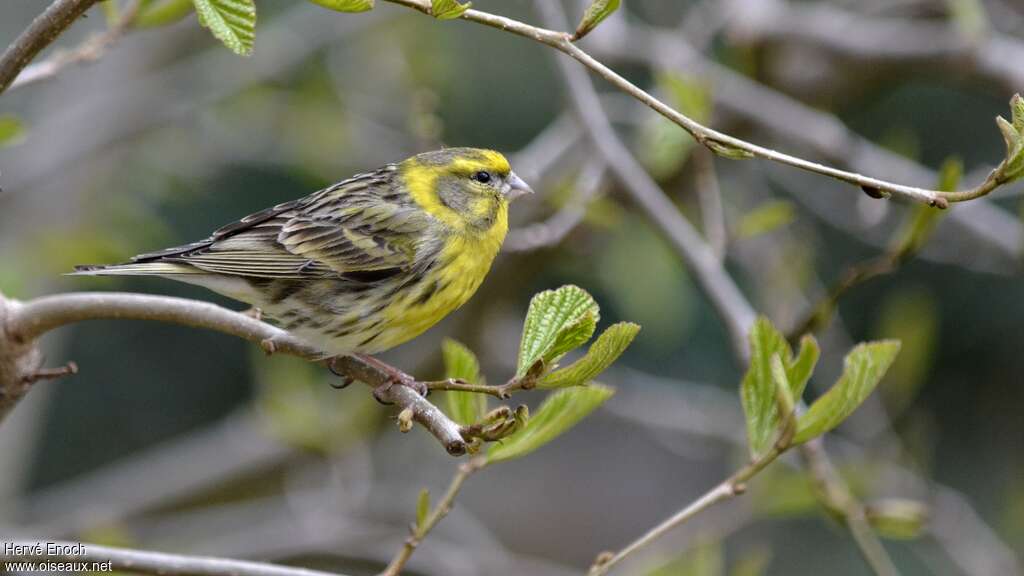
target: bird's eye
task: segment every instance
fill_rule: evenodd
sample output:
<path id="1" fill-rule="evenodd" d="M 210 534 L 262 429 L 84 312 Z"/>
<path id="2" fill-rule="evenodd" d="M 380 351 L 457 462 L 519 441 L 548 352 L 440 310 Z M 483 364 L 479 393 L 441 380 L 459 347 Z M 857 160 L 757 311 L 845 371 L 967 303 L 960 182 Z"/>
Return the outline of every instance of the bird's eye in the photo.
<path id="1" fill-rule="evenodd" d="M 485 171 L 480 171 L 473 174 L 472 179 L 485 184 L 490 182 L 492 177 L 490 173 Z"/>

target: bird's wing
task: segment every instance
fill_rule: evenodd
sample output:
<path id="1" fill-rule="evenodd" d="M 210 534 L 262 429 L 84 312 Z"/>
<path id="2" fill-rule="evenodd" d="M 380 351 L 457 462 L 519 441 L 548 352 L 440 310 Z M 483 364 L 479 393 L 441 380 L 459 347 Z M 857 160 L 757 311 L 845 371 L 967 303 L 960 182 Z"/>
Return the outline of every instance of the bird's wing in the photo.
<path id="1" fill-rule="evenodd" d="M 415 207 L 405 193 L 394 188 L 394 174 L 387 168 L 375 172 L 356 176 L 303 199 L 287 202 L 251 215 L 221 228 L 204 241 L 139 256 L 132 260 L 137 263 L 160 261 L 186 264 L 207 272 L 251 277 L 303 279 L 330 276 L 340 276 L 369 281 L 389 276 L 413 265 L 417 247 L 413 239 L 429 225 L 429 217 Z"/>

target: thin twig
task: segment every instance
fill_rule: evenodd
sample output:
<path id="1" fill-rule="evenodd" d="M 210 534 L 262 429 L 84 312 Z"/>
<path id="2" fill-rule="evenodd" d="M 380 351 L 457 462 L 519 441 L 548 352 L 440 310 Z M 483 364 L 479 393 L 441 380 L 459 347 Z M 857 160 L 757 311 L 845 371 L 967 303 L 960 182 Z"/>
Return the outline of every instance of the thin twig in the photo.
<path id="1" fill-rule="evenodd" d="M 44 61 L 32 64 L 24 68 L 9 86 L 8 90 L 13 90 L 17 88 L 52 78 L 65 68 L 72 65 L 87 64 L 99 60 L 113 44 L 117 42 L 128 30 L 134 22 L 139 12 L 141 0 L 133 0 L 118 17 L 116 21 L 105 31 L 89 38 L 76 47 L 67 51 L 60 51 Z"/>
<path id="2" fill-rule="evenodd" d="M 455 500 L 463 485 L 469 477 L 486 466 L 486 459 L 478 457 L 459 465 L 444 495 L 427 515 L 422 524 L 415 524 L 412 529 L 412 533 L 406 540 L 401 548 L 380 576 L 398 576 L 415 551 L 418 546 L 430 532 L 451 510 Z"/>
<path id="3" fill-rule="evenodd" d="M 864 515 L 864 507 L 851 492 L 828 459 L 823 446 L 822 439 L 818 438 L 801 446 L 799 452 L 815 484 L 820 500 L 825 504 L 826 508 L 837 512 L 853 537 L 861 554 L 877 576 L 898 576 L 898 571 L 881 542 L 868 523 Z"/>
<path id="4" fill-rule="evenodd" d="M 495 28 L 537 41 L 565 53 L 622 91 L 641 102 L 690 133 L 698 142 L 714 151 L 736 152 L 772 161 L 846 182 L 880 197 L 895 196 L 945 209 L 952 202 L 960 202 L 983 197 L 1004 183 L 998 167 L 981 184 L 966 190 L 955 192 L 946 192 L 904 185 L 835 168 L 760 146 L 712 129 L 686 116 L 630 82 L 574 44 L 570 34 L 550 29 L 536 27 L 513 19 L 476 10 L 468 9 L 459 18 Z M 430 15 L 430 0 L 386 0 Z"/>
<path id="5" fill-rule="evenodd" d="M 38 53 L 51 43 L 91 7 L 98 0 L 55 0 L 43 13 L 36 17 L 5 51 L 0 58 L 0 93 L 4 92 Z"/>
<path id="6" fill-rule="evenodd" d="M 29 389 L 25 377 L 38 372 L 38 365 L 28 368 L 23 358 L 32 355 L 34 365 L 38 363 L 34 342 L 45 333 L 62 326 L 87 320 L 104 319 L 125 319 L 157 321 L 213 330 L 258 343 L 268 352 L 288 354 L 314 361 L 324 361 L 324 354 L 286 332 L 243 313 L 232 311 L 213 304 L 181 298 L 123 293 L 71 293 L 39 298 L 22 303 L 0 298 L 0 421 Z M 381 362 L 349 356 L 327 360 L 333 370 L 369 385 L 381 401 L 394 404 L 401 410 L 412 410 L 415 420 L 421 424 L 453 455 L 463 455 L 466 450 L 466 443 L 459 432 L 459 427 L 439 409 L 407 385 L 395 385 L 394 369 L 387 370 Z M 8 348 L 19 351 L 14 355 L 8 356 Z"/>
<path id="7" fill-rule="evenodd" d="M 696 280 L 728 329 L 733 350 L 742 365 L 748 357 L 747 334 L 756 316 L 753 309 L 712 250 L 640 164 L 614 131 L 590 80 L 581 69 L 559 58 L 557 64 L 576 111 L 592 143 L 626 191 L 668 239 L 673 247 L 693 272 Z M 545 20 L 554 24 L 564 24 L 564 17 L 556 3 L 540 1 L 537 5 Z"/>
<path id="8" fill-rule="evenodd" d="M 115 570 L 163 576 L 342 576 L 328 572 L 256 562 L 201 556 L 193 556 L 127 549 L 74 542 L 34 541 L 5 542 L 0 549 L 0 567 L 6 568 L 9 562 L 24 561 L 75 563 L 86 563 L 85 568 L 70 570 L 74 572 L 94 570 Z"/>
<path id="9" fill-rule="evenodd" d="M 700 513 L 713 505 L 746 492 L 746 483 L 773 462 L 790 447 L 797 425 L 791 402 L 786 410 L 781 410 L 785 405 L 780 396 L 779 407 L 784 416 L 779 422 L 779 435 L 770 449 L 701 496 L 672 516 L 668 518 L 616 553 L 605 552 L 599 555 L 588 572 L 588 576 L 603 576 L 613 567 L 627 557 L 650 544 L 677 527 L 684 524 Z"/>

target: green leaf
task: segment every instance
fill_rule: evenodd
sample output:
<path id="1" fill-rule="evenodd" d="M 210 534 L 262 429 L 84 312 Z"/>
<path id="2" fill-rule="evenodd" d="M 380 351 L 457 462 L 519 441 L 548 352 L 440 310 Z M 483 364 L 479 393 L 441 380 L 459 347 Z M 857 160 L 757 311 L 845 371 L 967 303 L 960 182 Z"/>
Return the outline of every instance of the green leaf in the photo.
<path id="1" fill-rule="evenodd" d="M 355 13 L 368 11 L 374 8 L 374 0 L 310 0 L 311 2 L 328 9 L 335 11 L 349 13 Z"/>
<path id="2" fill-rule="evenodd" d="M 188 16 L 193 10 L 193 0 L 157 0 L 152 2 L 145 3 L 141 8 L 134 21 L 133 25 L 143 28 L 152 28 L 171 24 Z"/>
<path id="3" fill-rule="evenodd" d="M 781 410 L 781 414 L 792 414 L 794 409 L 794 399 L 788 377 L 786 373 L 786 369 L 780 356 L 777 354 L 772 356 L 770 365 L 773 381 L 775 385 L 777 409 Z"/>
<path id="4" fill-rule="evenodd" d="M 804 335 L 801 340 L 799 350 L 796 359 L 787 366 L 786 374 L 791 387 L 791 391 L 793 399 L 800 399 L 812 374 L 820 355 L 820 348 L 812 335 Z"/>
<path id="5" fill-rule="evenodd" d="M 481 383 L 479 372 L 479 363 L 472 351 L 462 344 L 454 340 L 445 339 L 442 344 L 442 351 L 445 367 L 445 378 L 460 379 L 473 384 Z M 447 401 L 448 413 L 453 420 L 463 425 L 469 425 L 477 422 L 486 411 L 486 397 L 482 394 L 460 391 L 449 391 L 445 393 Z"/>
<path id="6" fill-rule="evenodd" d="M 658 74 L 657 81 L 658 86 L 669 94 L 673 102 L 682 113 L 701 123 L 710 122 L 713 106 L 713 100 L 710 87 L 707 83 L 699 78 L 677 73 Z"/>
<path id="7" fill-rule="evenodd" d="M 771 359 L 777 355 L 784 370 L 790 398 L 795 402 L 800 399 L 819 357 L 818 345 L 811 335 L 802 339 L 798 355 L 795 359 L 785 338 L 771 323 L 767 318 L 759 317 L 749 335 L 751 354 L 750 366 L 741 383 L 741 401 L 746 418 L 749 446 L 752 457 L 756 458 L 770 448 L 779 427 L 779 396 Z"/>
<path id="8" fill-rule="evenodd" d="M 621 322 L 611 326 L 600 335 L 590 347 L 585 356 L 565 368 L 557 370 L 542 377 L 537 384 L 537 388 L 558 388 L 582 385 L 592 380 L 611 365 L 626 349 L 632 342 L 640 330 L 640 326 L 636 324 L 627 322 Z"/>
<path id="9" fill-rule="evenodd" d="M 538 360 L 543 361 L 545 365 L 551 365 L 567 352 L 587 342 L 594 333 L 599 316 L 599 308 L 591 296 L 579 287 L 568 285 L 554 290 L 545 291 L 535 295 L 531 301 L 524 325 L 518 360 L 517 377 L 523 377 Z"/>
<path id="10" fill-rule="evenodd" d="M 620 0 L 593 0 L 585 12 L 574 34 L 573 39 L 577 40 L 583 37 L 594 29 L 605 19 L 616 11 L 620 5 Z"/>
<path id="11" fill-rule="evenodd" d="M 428 489 L 425 488 L 420 491 L 417 501 L 416 518 L 416 524 L 417 530 L 422 530 L 426 521 L 430 508 L 430 495 Z"/>
<path id="12" fill-rule="evenodd" d="M 747 552 L 735 563 L 730 572 L 730 576 L 763 576 L 769 573 L 767 570 L 771 562 L 772 556 L 771 549 L 766 547 L 757 547 Z"/>
<path id="13" fill-rule="evenodd" d="M 892 539 L 906 540 L 918 538 L 923 532 L 929 516 L 927 507 L 920 502 L 906 499 L 888 499 L 868 504 L 865 508 L 865 515 L 866 519 L 873 529 L 884 537 Z"/>
<path id="14" fill-rule="evenodd" d="M 947 0 L 951 19 L 962 35 L 969 40 L 979 40 L 987 33 L 990 25 L 987 12 L 981 0 Z"/>
<path id="15" fill-rule="evenodd" d="M 431 9 L 431 15 L 436 18 L 441 20 L 454 19 L 459 17 L 467 10 L 471 7 L 472 3 L 468 2 L 463 5 L 456 0 L 432 0 Z"/>
<path id="16" fill-rule="evenodd" d="M 1024 98 L 1018 93 L 1013 96 L 1010 103 L 1012 115 L 1012 125 L 1020 134 L 1024 134 Z"/>
<path id="17" fill-rule="evenodd" d="M 0 117 L 0 149 L 17 144 L 23 141 L 26 133 L 25 127 L 19 118 L 13 115 L 3 114 Z"/>
<path id="18" fill-rule="evenodd" d="M 588 386 L 563 389 L 550 394 L 533 415 L 529 419 L 524 427 L 500 443 L 492 444 L 487 456 L 488 463 L 496 462 L 521 457 L 543 446 L 572 427 L 611 397 L 614 393 L 614 389 L 602 385 L 595 384 Z"/>
<path id="19" fill-rule="evenodd" d="M 739 160 L 751 159 L 756 156 L 748 151 L 730 144 L 709 139 L 705 141 L 706 146 L 716 154 L 722 157 L 730 159 Z"/>
<path id="20" fill-rule="evenodd" d="M 1001 169 L 1000 177 L 1003 183 L 1010 182 L 1024 176 L 1024 98 L 1019 94 L 1015 94 L 1010 103 L 1012 115 L 1009 121 L 1001 117 L 997 117 L 996 121 L 1005 141 L 1007 149 L 1007 154 Z"/>
<path id="21" fill-rule="evenodd" d="M 254 0 L 193 0 L 200 24 L 209 29 L 214 36 L 235 53 L 241 55 L 251 55 L 255 34 L 256 12 Z"/>
<path id="22" fill-rule="evenodd" d="M 843 374 L 833 387 L 815 401 L 799 419 L 797 433 L 794 439 L 795 444 L 806 442 L 833 429 L 855 411 L 879 383 L 900 350 L 900 342 L 889 340 L 858 345 L 845 357 Z"/>
<path id="23" fill-rule="evenodd" d="M 737 237 L 741 239 L 749 238 L 768 233 L 785 226 L 796 220 L 796 209 L 792 203 L 784 200 L 775 200 L 765 202 L 743 215 L 737 226 Z"/>

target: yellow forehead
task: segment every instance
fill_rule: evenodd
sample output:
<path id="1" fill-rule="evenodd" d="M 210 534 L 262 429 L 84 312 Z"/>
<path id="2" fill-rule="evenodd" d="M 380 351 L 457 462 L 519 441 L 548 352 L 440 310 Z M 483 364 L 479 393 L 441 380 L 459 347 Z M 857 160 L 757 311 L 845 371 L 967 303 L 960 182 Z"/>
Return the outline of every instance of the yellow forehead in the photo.
<path id="1" fill-rule="evenodd" d="M 448 148 L 441 150 L 423 153 L 414 157 L 418 164 L 422 166 L 441 169 L 448 172 L 468 175 L 476 171 L 485 171 L 505 175 L 512 171 L 508 161 L 501 153 L 492 150 L 472 148 Z"/>

